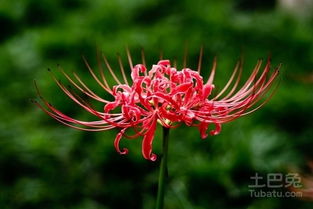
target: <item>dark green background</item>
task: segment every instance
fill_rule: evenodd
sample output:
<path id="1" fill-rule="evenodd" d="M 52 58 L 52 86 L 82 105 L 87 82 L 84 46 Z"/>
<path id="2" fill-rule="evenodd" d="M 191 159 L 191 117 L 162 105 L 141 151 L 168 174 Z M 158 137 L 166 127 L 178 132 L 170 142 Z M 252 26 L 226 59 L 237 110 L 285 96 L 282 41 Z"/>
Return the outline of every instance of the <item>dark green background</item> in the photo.
<path id="1" fill-rule="evenodd" d="M 164 58 L 177 59 L 181 68 L 184 46 L 188 46 L 188 66 L 195 69 L 200 46 L 204 44 L 205 56 L 202 74 L 207 77 L 214 55 L 218 60 L 216 83 L 217 89 L 222 89 L 240 56 L 244 57 L 244 79 L 250 73 L 257 60 L 272 55 L 273 66 L 283 62 L 280 87 L 274 97 L 265 107 L 253 114 L 224 125 L 220 135 L 201 140 L 197 129 L 184 126 L 171 131 L 169 162 L 169 184 L 165 201 L 167 209 L 241 208 L 258 209 L 287 208 L 312 208 L 311 203 L 293 198 L 251 198 L 247 186 L 253 183 L 250 179 L 256 172 L 263 176 L 269 173 L 286 173 L 297 170 L 306 172 L 306 163 L 312 159 L 313 137 L 312 127 L 313 105 L 312 77 L 313 69 L 313 21 L 309 15 L 294 15 L 281 9 L 275 1 L 227 1 L 198 1 L 176 0 L 171 1 L 139 0 L 69 0 L 65 1 L 57 0 L 0 0 L 0 87 L 0 209 L 63 209 L 154 208 L 159 162 L 147 162 L 141 155 L 141 138 L 131 141 L 124 139 L 120 145 L 130 149 L 128 156 L 119 156 L 112 145 L 117 130 L 98 133 L 82 132 L 61 125 L 30 103 L 28 99 L 36 97 L 33 80 L 37 81 L 42 93 L 53 105 L 77 118 L 91 120 L 87 113 L 72 102 L 59 90 L 47 71 L 50 67 L 64 83 L 65 79 L 56 71 L 58 63 L 68 72 L 76 71 L 98 94 L 104 94 L 89 75 L 81 58 L 84 54 L 95 69 L 97 47 L 106 54 L 113 67 L 117 67 L 116 53 L 121 53 L 126 65 L 125 46 L 129 46 L 136 64 L 140 62 L 140 48 L 144 47 L 149 66 L 157 62 L 160 49 L 164 52 Z M 159 155 L 161 128 L 158 127 L 154 143 L 154 152 Z"/>

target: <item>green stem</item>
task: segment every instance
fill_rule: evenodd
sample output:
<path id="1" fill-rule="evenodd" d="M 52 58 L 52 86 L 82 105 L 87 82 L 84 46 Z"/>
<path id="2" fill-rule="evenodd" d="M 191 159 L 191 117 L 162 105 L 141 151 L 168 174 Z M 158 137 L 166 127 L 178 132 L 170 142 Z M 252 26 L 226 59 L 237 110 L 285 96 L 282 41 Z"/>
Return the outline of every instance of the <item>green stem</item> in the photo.
<path id="1" fill-rule="evenodd" d="M 165 181 L 167 177 L 167 168 L 168 150 L 169 132 L 169 128 L 167 128 L 163 127 L 163 139 L 162 152 L 160 168 L 159 176 L 157 200 L 156 205 L 156 209 L 163 209 L 164 207 L 164 199 L 165 185 Z"/>

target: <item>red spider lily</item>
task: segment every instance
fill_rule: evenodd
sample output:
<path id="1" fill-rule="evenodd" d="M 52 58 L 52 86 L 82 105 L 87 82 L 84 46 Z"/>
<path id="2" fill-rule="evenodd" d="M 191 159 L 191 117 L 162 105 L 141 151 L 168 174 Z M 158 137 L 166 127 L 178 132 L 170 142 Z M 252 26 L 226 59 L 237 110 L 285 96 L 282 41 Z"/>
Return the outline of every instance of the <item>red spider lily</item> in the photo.
<path id="1" fill-rule="evenodd" d="M 94 79 L 106 92 L 114 97 L 114 101 L 108 101 L 102 98 L 88 88 L 86 84 L 74 73 L 72 77 L 61 69 L 61 71 L 71 84 L 91 98 L 104 104 L 104 112 L 95 110 L 92 106 L 64 85 L 53 76 L 56 83 L 71 99 L 87 111 L 100 119 L 95 121 L 83 121 L 75 119 L 63 113 L 51 105 L 39 95 L 44 105 L 35 102 L 40 108 L 53 118 L 66 125 L 80 130 L 91 131 L 102 131 L 117 128 L 121 129 L 114 141 L 115 149 L 121 154 L 126 154 L 128 150 L 119 148 L 119 143 L 122 137 L 133 138 L 143 136 L 142 151 L 144 158 L 155 161 L 157 157 L 152 151 L 152 145 L 157 122 L 167 128 L 174 128 L 184 123 L 188 126 L 197 126 L 203 139 L 208 136 L 207 131 L 210 124 L 215 124 L 215 129 L 210 131 L 210 135 L 217 135 L 221 130 L 221 124 L 229 122 L 239 117 L 250 113 L 256 110 L 266 103 L 270 97 L 263 101 L 259 102 L 267 93 L 271 89 L 271 85 L 278 75 L 280 66 L 270 73 L 270 60 L 268 60 L 264 70 L 260 72 L 262 61 L 258 61 L 249 78 L 242 87 L 238 88 L 241 76 L 242 68 L 241 62 L 238 62 L 229 80 L 223 89 L 214 98 L 209 98 L 214 87 L 213 81 L 216 69 L 216 59 L 209 77 L 205 82 L 200 74 L 202 58 L 202 49 L 200 54 L 197 72 L 185 67 L 180 71 L 170 65 L 170 60 L 161 60 L 148 71 L 142 52 L 143 63 L 133 66 L 130 54 L 127 49 L 128 60 L 130 65 L 132 84 L 128 83 L 120 57 L 119 62 L 124 84 L 119 80 L 105 57 L 102 58 L 108 70 L 117 84 L 111 88 L 108 83 L 100 63 L 99 65 L 100 75 L 96 75 L 85 59 L 86 65 Z M 128 128 L 133 128 L 135 134 L 131 136 L 124 134 Z"/>

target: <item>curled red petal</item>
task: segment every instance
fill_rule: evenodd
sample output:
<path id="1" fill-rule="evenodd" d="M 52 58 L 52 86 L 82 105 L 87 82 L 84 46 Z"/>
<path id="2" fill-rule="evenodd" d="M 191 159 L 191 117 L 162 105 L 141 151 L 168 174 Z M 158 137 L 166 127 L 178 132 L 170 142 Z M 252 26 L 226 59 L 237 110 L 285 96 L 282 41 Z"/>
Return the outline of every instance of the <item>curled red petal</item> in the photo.
<path id="1" fill-rule="evenodd" d="M 147 132 L 144 136 L 142 143 L 142 153 L 145 159 L 152 160 L 150 161 L 155 161 L 157 158 L 156 154 L 152 153 L 152 145 L 154 137 L 154 135 L 156 128 L 156 118 L 154 118 L 151 120 L 150 127 Z"/>
<path id="2" fill-rule="evenodd" d="M 207 138 L 208 134 L 206 132 L 208 128 L 209 124 L 210 123 L 202 122 L 201 122 L 198 127 L 200 132 L 201 138 L 203 139 Z"/>
<path id="3" fill-rule="evenodd" d="M 219 123 L 215 123 L 215 129 L 210 131 L 210 135 L 214 136 L 215 135 L 219 134 L 221 130 L 221 124 Z"/>
<path id="4" fill-rule="evenodd" d="M 119 147 L 119 144 L 121 139 L 124 134 L 124 133 L 126 130 L 126 128 L 122 129 L 116 136 L 115 141 L 114 139 L 114 144 L 116 151 L 120 154 L 124 155 L 128 153 L 128 149 L 127 148 L 123 148 L 122 152 Z"/>

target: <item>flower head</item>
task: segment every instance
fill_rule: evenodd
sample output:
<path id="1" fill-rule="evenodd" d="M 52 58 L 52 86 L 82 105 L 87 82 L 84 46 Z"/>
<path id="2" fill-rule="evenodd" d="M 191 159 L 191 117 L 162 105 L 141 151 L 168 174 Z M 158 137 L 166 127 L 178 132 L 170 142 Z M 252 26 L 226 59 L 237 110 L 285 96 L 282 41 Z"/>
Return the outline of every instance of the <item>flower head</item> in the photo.
<path id="1" fill-rule="evenodd" d="M 152 151 L 152 145 L 156 128 L 158 123 L 167 128 L 173 128 L 183 124 L 198 127 L 200 134 L 203 139 L 208 136 L 207 130 L 210 124 L 214 124 L 216 129 L 209 131 L 209 135 L 217 135 L 221 130 L 221 125 L 237 118 L 255 111 L 267 102 L 270 96 L 266 100 L 261 100 L 271 88 L 273 82 L 278 74 L 279 67 L 270 73 L 270 59 L 266 64 L 264 70 L 260 72 L 262 61 L 258 61 L 248 80 L 238 89 L 242 68 L 241 62 L 238 62 L 229 80 L 223 89 L 215 96 L 210 96 L 214 86 L 213 82 L 216 69 L 216 59 L 214 61 L 210 76 L 205 81 L 200 74 L 202 55 L 201 50 L 197 72 L 188 68 L 178 70 L 172 66 L 169 60 L 161 60 L 148 71 L 143 57 L 143 63 L 133 66 L 129 51 L 127 51 L 131 72 L 132 83 L 129 84 L 120 58 L 119 57 L 120 68 L 123 78 L 123 83 L 119 80 L 105 57 L 102 58 L 108 70 L 117 84 L 111 88 L 108 83 L 101 66 L 99 76 L 94 72 L 85 59 L 86 65 L 94 79 L 106 92 L 115 98 L 111 101 L 107 101 L 96 94 L 74 73 L 73 77 L 61 70 L 69 82 L 84 94 L 97 101 L 103 103 L 103 111 L 98 111 L 87 102 L 69 88 L 67 88 L 53 76 L 57 84 L 64 92 L 68 96 L 85 110 L 99 118 L 95 121 L 83 121 L 72 118 L 54 107 L 40 96 L 42 103 L 35 102 L 40 108 L 53 118 L 66 125 L 77 129 L 89 131 L 102 131 L 117 128 L 121 129 L 114 140 L 115 149 L 121 154 L 125 154 L 129 151 L 125 148 L 120 149 L 119 144 L 122 137 L 131 138 L 143 136 L 142 145 L 142 153 L 144 158 L 154 161 L 157 157 Z M 136 133 L 130 136 L 125 133 L 131 127 Z"/>

